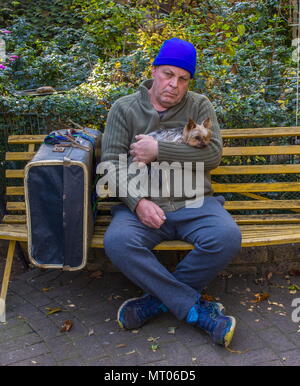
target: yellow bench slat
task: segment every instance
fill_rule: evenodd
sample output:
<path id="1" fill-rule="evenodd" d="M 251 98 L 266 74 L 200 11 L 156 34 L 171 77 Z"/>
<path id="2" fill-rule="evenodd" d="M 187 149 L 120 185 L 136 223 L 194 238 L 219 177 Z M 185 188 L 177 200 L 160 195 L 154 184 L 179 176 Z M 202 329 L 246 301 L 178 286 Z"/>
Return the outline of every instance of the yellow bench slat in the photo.
<path id="1" fill-rule="evenodd" d="M 24 187 L 22 186 L 10 186 L 12 187 L 7 187 L 6 190 L 6 195 L 24 195 Z"/>
<path id="2" fill-rule="evenodd" d="M 10 135 L 8 138 L 8 143 L 11 144 L 40 144 L 43 142 L 46 135 Z"/>
<path id="3" fill-rule="evenodd" d="M 26 215 L 5 215 L 2 220 L 3 223 L 6 224 L 25 224 L 26 222 Z"/>
<path id="4" fill-rule="evenodd" d="M 21 241 L 27 241 L 27 228 L 25 224 L 0 224 L 0 239 L 12 240 Z"/>
<path id="5" fill-rule="evenodd" d="M 234 129 L 225 129 L 221 130 L 222 138 L 234 139 L 235 138 L 266 138 L 273 137 L 296 136 L 300 135 L 300 126 L 295 126 L 293 127 L 282 127 L 260 128 L 256 128 Z"/>
<path id="6" fill-rule="evenodd" d="M 299 209 L 300 207 L 300 200 L 264 200 L 252 201 L 248 200 L 250 201 L 226 201 L 224 205 L 225 209 L 230 210 L 236 210 L 257 209 L 257 210 L 264 209 Z"/>
<path id="7" fill-rule="evenodd" d="M 300 214 L 269 214 L 267 215 L 233 215 L 234 220 L 240 225 L 249 224 L 279 224 L 290 223 L 288 224 L 296 223 L 300 223 Z M 26 215 L 5 215 L 2 220 L 3 223 L 10 224 L 15 224 L 19 223 L 21 224 L 26 223 Z M 110 223 L 112 216 L 108 215 L 98 215 L 95 224 L 98 225 L 107 225 Z"/>
<path id="8" fill-rule="evenodd" d="M 6 207 L 7 210 L 10 211 L 25 211 L 26 209 L 26 207 L 25 202 L 7 202 Z"/>
<path id="9" fill-rule="evenodd" d="M 292 164 L 284 165 L 286 164 L 280 165 L 248 165 L 226 166 L 221 166 L 211 171 L 211 175 L 234 175 L 239 174 L 243 175 L 243 174 L 247 175 L 254 174 L 283 174 L 296 173 L 300 173 L 300 164 Z"/>
<path id="10" fill-rule="evenodd" d="M 271 229 L 267 228 L 261 228 L 262 232 L 258 234 L 257 231 L 257 224 L 250 227 L 241 226 L 242 236 L 242 246 L 244 247 L 264 245 L 283 244 L 300 242 L 300 225 L 291 228 L 289 224 L 286 228 L 284 224 L 278 224 L 278 226 Z M 0 224 L 0 239 L 23 241 L 27 241 L 27 228 L 25 224 Z M 183 241 L 165 241 L 152 248 L 155 250 L 187 250 L 194 249 L 192 245 Z M 94 234 L 91 243 L 91 247 L 103 248 L 103 234 L 100 235 Z"/>
<path id="11" fill-rule="evenodd" d="M 24 178 L 24 169 L 19 169 L 13 170 L 7 169 L 5 172 L 6 179 L 7 178 Z"/>
<path id="12" fill-rule="evenodd" d="M 247 224 L 262 224 L 269 223 L 273 224 L 292 223 L 300 223 L 300 215 L 296 214 L 270 214 L 264 215 L 266 214 L 260 215 L 251 214 L 249 215 L 234 215 L 232 216 L 236 222 L 240 225 Z"/>
<path id="13" fill-rule="evenodd" d="M 300 182 L 279 182 L 275 183 L 244 183 L 224 184 L 212 183 L 213 190 L 217 193 L 234 192 L 267 192 L 278 191 L 276 192 L 285 191 L 300 191 Z"/>
<path id="14" fill-rule="evenodd" d="M 30 161 L 36 153 L 34 152 L 6 152 L 5 159 L 7 161 Z"/>
<path id="15" fill-rule="evenodd" d="M 245 156 L 268 155 L 283 155 L 300 154 L 300 145 L 287 145 L 283 146 L 265 146 L 231 147 L 223 147 L 223 156 Z"/>

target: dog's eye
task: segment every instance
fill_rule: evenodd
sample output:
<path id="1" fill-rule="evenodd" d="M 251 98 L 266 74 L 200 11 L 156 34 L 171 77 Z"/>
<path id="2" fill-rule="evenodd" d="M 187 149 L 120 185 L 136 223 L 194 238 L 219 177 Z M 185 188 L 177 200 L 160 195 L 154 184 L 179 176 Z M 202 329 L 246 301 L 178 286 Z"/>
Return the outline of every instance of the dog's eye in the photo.
<path id="1" fill-rule="evenodd" d="M 195 136 L 195 139 L 199 141 L 201 140 L 201 137 L 199 136 Z"/>

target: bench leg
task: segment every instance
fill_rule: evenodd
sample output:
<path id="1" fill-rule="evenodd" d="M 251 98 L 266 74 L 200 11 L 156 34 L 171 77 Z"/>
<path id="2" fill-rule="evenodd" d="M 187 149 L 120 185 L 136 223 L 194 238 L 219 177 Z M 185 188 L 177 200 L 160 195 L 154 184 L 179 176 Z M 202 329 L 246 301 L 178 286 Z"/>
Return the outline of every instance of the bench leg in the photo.
<path id="1" fill-rule="evenodd" d="M 6 307 L 6 302 L 5 304 L 6 299 L 9 282 L 14 254 L 16 244 L 16 240 L 11 240 L 9 243 L 6 261 L 2 284 L 0 299 L 0 322 L 4 323 L 5 321 L 6 323 L 6 313 L 5 315 Z"/>

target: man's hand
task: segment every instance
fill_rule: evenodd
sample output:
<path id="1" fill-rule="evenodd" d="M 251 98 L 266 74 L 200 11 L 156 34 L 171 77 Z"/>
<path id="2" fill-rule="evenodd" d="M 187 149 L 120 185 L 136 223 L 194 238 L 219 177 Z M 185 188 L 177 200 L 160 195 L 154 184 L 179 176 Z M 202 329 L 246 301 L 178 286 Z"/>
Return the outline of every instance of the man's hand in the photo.
<path id="1" fill-rule="evenodd" d="M 166 219 L 164 212 L 157 204 L 144 198 L 142 198 L 138 203 L 135 210 L 137 215 L 139 219 L 143 224 L 152 228 L 159 229 Z"/>
<path id="2" fill-rule="evenodd" d="M 153 137 L 146 135 L 141 134 L 136 136 L 135 137 L 137 141 L 130 146 L 130 153 L 133 157 L 133 161 L 148 163 L 152 162 L 153 161 L 157 158 L 158 150 L 158 142 Z"/>

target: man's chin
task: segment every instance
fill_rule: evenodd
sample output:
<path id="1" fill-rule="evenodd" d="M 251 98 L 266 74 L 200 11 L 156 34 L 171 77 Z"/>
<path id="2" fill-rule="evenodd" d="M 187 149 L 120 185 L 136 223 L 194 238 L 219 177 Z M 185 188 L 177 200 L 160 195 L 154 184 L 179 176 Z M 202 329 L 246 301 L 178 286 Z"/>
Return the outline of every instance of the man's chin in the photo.
<path id="1" fill-rule="evenodd" d="M 166 108 L 172 107 L 173 106 L 179 103 L 180 102 L 176 99 L 171 97 L 166 97 L 161 101 L 161 105 Z"/>

